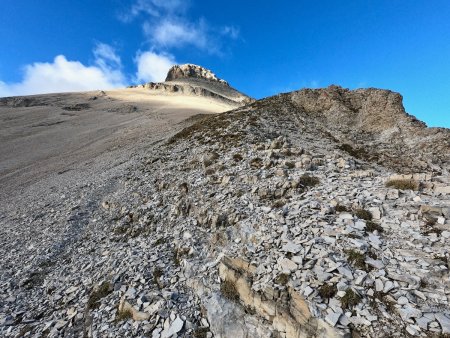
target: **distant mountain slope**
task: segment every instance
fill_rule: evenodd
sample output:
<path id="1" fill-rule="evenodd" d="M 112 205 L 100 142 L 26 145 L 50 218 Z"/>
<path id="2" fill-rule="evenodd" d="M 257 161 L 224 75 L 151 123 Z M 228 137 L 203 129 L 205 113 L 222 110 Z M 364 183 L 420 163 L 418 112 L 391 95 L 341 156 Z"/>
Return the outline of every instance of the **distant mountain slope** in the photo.
<path id="1" fill-rule="evenodd" d="M 186 79 L 171 83 L 158 85 L 159 90 L 150 90 L 139 88 L 122 89 L 107 91 L 79 93 L 67 93 L 0 98 L 0 183 L 2 187 L 0 195 L 11 196 L 10 192 L 22 187 L 26 187 L 54 175 L 60 180 L 58 173 L 70 172 L 70 176 L 87 171 L 85 164 L 93 162 L 92 166 L 99 164 L 101 168 L 87 168 L 94 172 L 113 167 L 115 163 L 126 160 L 130 152 L 150 139 L 160 140 L 168 137 L 193 121 L 189 120 L 179 124 L 186 119 L 199 114 L 216 114 L 239 107 L 251 99 L 224 84 L 195 78 L 191 80 Z"/>

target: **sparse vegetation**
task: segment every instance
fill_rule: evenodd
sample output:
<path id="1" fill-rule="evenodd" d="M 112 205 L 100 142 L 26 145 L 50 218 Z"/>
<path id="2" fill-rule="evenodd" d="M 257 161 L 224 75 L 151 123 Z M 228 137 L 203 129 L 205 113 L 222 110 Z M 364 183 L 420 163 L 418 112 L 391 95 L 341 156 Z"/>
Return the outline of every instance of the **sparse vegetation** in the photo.
<path id="1" fill-rule="evenodd" d="M 319 184 L 320 182 L 319 178 L 313 176 L 307 175 L 309 174 L 305 174 L 300 177 L 299 184 L 303 186 L 304 187 L 313 187 Z"/>
<path id="2" fill-rule="evenodd" d="M 335 208 L 335 211 L 338 212 L 349 212 L 350 210 L 347 206 L 339 204 L 337 204 Z"/>
<path id="3" fill-rule="evenodd" d="M 434 259 L 438 260 L 442 263 L 439 265 L 444 265 L 448 270 L 449 265 L 448 258 L 445 256 L 435 256 Z"/>
<path id="4" fill-rule="evenodd" d="M 243 160 L 243 156 L 240 154 L 237 153 L 233 155 L 233 159 L 235 162 L 239 162 Z"/>
<path id="5" fill-rule="evenodd" d="M 437 218 L 434 217 L 430 215 L 425 215 L 424 220 L 425 218 L 426 223 L 425 225 L 429 227 L 430 227 L 434 226 L 437 222 Z"/>
<path id="6" fill-rule="evenodd" d="M 206 338 L 207 336 L 208 331 L 209 333 L 209 328 L 205 327 L 197 327 L 193 332 L 193 337 L 196 338 Z"/>
<path id="7" fill-rule="evenodd" d="M 437 223 L 437 219 L 430 215 L 425 215 L 424 217 L 425 223 L 425 227 L 422 232 L 424 235 L 428 235 L 434 233 L 438 236 L 440 236 L 443 230 L 439 228 L 435 227 L 436 223 Z"/>
<path id="8" fill-rule="evenodd" d="M 386 183 L 386 187 L 398 189 L 403 190 L 418 190 L 419 186 L 418 182 L 413 180 L 401 179 L 397 179 L 399 180 L 390 180 Z"/>
<path id="9" fill-rule="evenodd" d="M 353 148 L 351 145 L 347 144 L 343 144 L 338 147 L 338 148 L 343 151 L 347 152 L 348 154 L 358 159 L 362 159 L 364 160 L 369 159 L 372 157 L 370 155 L 365 149 L 361 148 Z"/>
<path id="10" fill-rule="evenodd" d="M 113 233 L 116 235 L 123 235 L 127 233 L 129 226 L 125 225 L 121 225 L 119 226 L 115 228 L 114 227 Z"/>
<path id="11" fill-rule="evenodd" d="M 285 205 L 286 201 L 283 199 L 278 199 L 280 200 L 276 200 L 272 205 L 272 208 L 281 208 Z"/>
<path id="12" fill-rule="evenodd" d="M 208 175 L 209 176 L 214 174 L 215 172 L 216 171 L 212 168 L 209 168 L 205 170 L 205 175 Z"/>
<path id="13" fill-rule="evenodd" d="M 395 301 L 391 300 L 386 293 L 380 291 L 376 291 L 374 294 L 374 299 L 378 299 L 385 307 L 387 312 L 390 313 L 394 313 L 395 309 Z"/>
<path id="14" fill-rule="evenodd" d="M 160 286 L 161 282 L 160 281 L 160 277 L 163 276 L 164 273 L 162 269 L 158 267 L 155 267 L 153 274 L 153 280 L 156 285 Z"/>
<path id="15" fill-rule="evenodd" d="M 189 250 L 189 248 L 180 248 L 176 247 L 173 252 L 173 261 L 176 267 L 181 265 L 181 260 L 184 256 L 188 254 Z"/>
<path id="16" fill-rule="evenodd" d="M 328 299 L 334 297 L 337 292 L 337 288 L 335 284 L 323 284 L 318 290 L 318 292 L 321 298 L 325 300 L 326 299 Z"/>
<path id="17" fill-rule="evenodd" d="M 361 300 L 361 297 L 350 288 L 349 287 L 346 291 L 345 295 L 341 298 L 341 304 L 343 309 L 350 309 L 357 305 Z"/>
<path id="18" fill-rule="evenodd" d="M 89 298 L 88 303 L 88 308 L 90 309 L 94 309 L 98 308 L 99 304 L 99 301 L 103 298 L 109 295 L 112 291 L 112 286 L 110 282 L 104 281 L 98 288 L 92 292 Z"/>
<path id="19" fill-rule="evenodd" d="M 116 315 L 115 320 L 117 322 L 126 321 L 132 318 L 132 314 L 130 310 L 124 310 L 122 311 L 118 311 Z"/>
<path id="20" fill-rule="evenodd" d="M 364 254 L 352 249 L 348 250 L 345 251 L 345 252 L 347 256 L 348 262 L 352 264 L 355 268 L 363 270 L 366 270 L 365 256 Z"/>
<path id="21" fill-rule="evenodd" d="M 258 169 L 262 167 L 263 165 L 263 160 L 259 158 L 253 158 L 250 162 L 250 166 L 255 169 Z"/>
<path id="22" fill-rule="evenodd" d="M 366 221 L 366 231 L 369 232 L 378 231 L 379 233 L 383 232 L 383 228 L 378 224 L 374 222 L 369 220 L 370 221 Z"/>
<path id="23" fill-rule="evenodd" d="M 240 297 L 239 298 L 239 294 L 234 283 L 228 280 L 226 280 L 222 282 L 220 288 L 221 292 L 225 298 L 226 298 L 233 301 L 238 301 Z"/>
<path id="24" fill-rule="evenodd" d="M 370 221 L 371 221 L 373 217 L 371 213 L 368 211 L 362 208 L 358 208 L 360 209 L 356 209 L 354 213 L 357 217 L 363 220 Z"/>
<path id="25" fill-rule="evenodd" d="M 155 242 L 155 245 L 158 246 L 165 243 L 166 241 L 167 240 L 163 237 L 158 238 Z"/>
<path id="26" fill-rule="evenodd" d="M 276 277 L 275 282 L 276 283 L 283 286 L 287 284 L 289 280 L 289 274 L 281 273 Z"/>
<path id="27" fill-rule="evenodd" d="M 287 161 L 286 163 L 285 161 L 285 165 L 288 169 L 292 169 L 295 168 L 295 163 L 293 162 Z"/>

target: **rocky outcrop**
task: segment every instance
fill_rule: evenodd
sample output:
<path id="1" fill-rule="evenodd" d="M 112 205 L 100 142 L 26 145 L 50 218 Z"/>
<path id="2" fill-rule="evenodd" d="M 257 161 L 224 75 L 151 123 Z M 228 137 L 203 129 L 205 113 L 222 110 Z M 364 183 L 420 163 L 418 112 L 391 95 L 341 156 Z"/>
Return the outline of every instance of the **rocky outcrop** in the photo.
<path id="1" fill-rule="evenodd" d="M 303 131 L 322 135 L 353 156 L 360 159 L 372 161 L 404 173 L 411 173 L 425 171 L 432 171 L 438 173 L 442 167 L 450 167 L 450 130 L 443 128 L 427 128 L 425 124 L 405 112 L 400 94 L 391 91 L 371 88 L 351 90 L 336 86 L 320 89 L 306 89 L 286 94 L 282 94 L 256 102 L 248 111 L 265 111 L 269 109 L 288 118 L 292 117 L 300 123 Z"/>
<path id="2" fill-rule="evenodd" d="M 258 268 L 239 258 L 233 258 L 225 256 L 219 266 L 219 275 L 223 283 L 227 283 L 233 287 L 240 302 L 250 311 L 255 313 L 271 324 L 275 332 L 283 332 L 286 338 L 317 337 L 318 338 L 333 338 L 350 337 L 349 332 L 338 331 L 321 319 L 314 318 L 309 309 L 308 304 L 304 298 L 292 288 L 290 288 L 280 291 L 268 286 L 263 292 L 259 293 L 252 290 L 252 278 Z"/>
<path id="3" fill-rule="evenodd" d="M 220 79 L 211 71 L 203 67 L 197 65 L 191 64 L 185 64 L 181 65 L 176 65 L 171 68 L 168 73 L 165 82 L 174 81 L 186 79 L 192 79 L 192 78 L 218 82 L 228 86 L 228 83 L 224 80 Z"/>
<path id="4" fill-rule="evenodd" d="M 169 71 L 165 82 L 159 83 L 152 82 L 135 86 L 130 86 L 130 88 L 143 88 L 153 90 L 160 93 L 202 96 L 207 97 L 224 102 L 233 106 L 238 107 L 254 102 L 255 100 L 231 87 L 227 82 L 219 78 L 209 70 L 197 65 L 187 64 L 183 65 L 174 65 Z"/>

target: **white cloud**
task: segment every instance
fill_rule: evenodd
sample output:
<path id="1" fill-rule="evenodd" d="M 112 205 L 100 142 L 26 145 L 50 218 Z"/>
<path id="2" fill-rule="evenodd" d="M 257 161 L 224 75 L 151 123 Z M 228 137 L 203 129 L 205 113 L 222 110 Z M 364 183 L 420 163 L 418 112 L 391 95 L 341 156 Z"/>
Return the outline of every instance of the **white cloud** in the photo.
<path id="1" fill-rule="evenodd" d="M 8 84 L 0 81 L 0 96 L 7 96 L 37 94 L 45 93 L 58 92 L 83 91 L 101 89 L 109 89 L 117 87 L 124 87 L 126 84 L 125 78 L 121 70 L 121 64 L 120 59 L 115 53 L 114 49 L 107 45 L 103 44 L 98 44 L 94 50 L 95 61 L 95 65 L 91 66 L 87 66 L 78 61 L 70 61 L 63 55 L 59 55 L 50 63 L 44 63 L 38 62 L 25 66 L 24 71 L 24 76 L 21 82 Z"/>
<path id="2" fill-rule="evenodd" d="M 138 82 L 159 82 L 164 81 L 168 71 L 176 62 L 173 56 L 168 54 L 159 54 L 149 51 L 140 53 L 136 56 L 137 71 L 136 77 Z"/>
<path id="3" fill-rule="evenodd" d="M 181 47 L 187 45 L 193 45 L 201 49 L 205 49 L 209 46 L 207 35 L 207 25 L 202 20 L 197 24 L 170 19 L 165 19 L 156 25 L 153 25 L 148 22 L 144 24 L 144 31 L 146 34 L 155 45 L 159 47 L 169 48 L 174 47 Z"/>
<path id="4" fill-rule="evenodd" d="M 109 68 L 114 67 L 121 67 L 121 59 L 116 53 L 114 49 L 114 48 L 109 45 L 102 43 L 98 43 L 94 49 L 93 53 L 95 57 L 97 65 L 98 64 L 104 67 L 104 66 L 108 66 Z"/>

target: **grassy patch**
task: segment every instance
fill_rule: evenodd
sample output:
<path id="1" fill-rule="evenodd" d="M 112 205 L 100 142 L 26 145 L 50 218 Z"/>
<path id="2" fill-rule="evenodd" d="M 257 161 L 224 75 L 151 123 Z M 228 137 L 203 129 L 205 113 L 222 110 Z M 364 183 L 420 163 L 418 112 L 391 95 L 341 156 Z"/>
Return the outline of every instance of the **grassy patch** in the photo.
<path id="1" fill-rule="evenodd" d="M 383 232 L 383 228 L 378 224 L 374 222 L 369 220 L 370 221 L 366 221 L 366 230 L 367 232 L 371 232 L 378 231 L 379 233 Z"/>
<path id="2" fill-rule="evenodd" d="M 276 283 L 283 286 L 287 284 L 289 280 L 289 274 L 281 273 L 276 277 L 275 282 Z"/>
<path id="3" fill-rule="evenodd" d="M 118 311 L 117 315 L 116 313 L 115 321 L 117 322 L 126 321 L 132 318 L 132 312 L 129 310 L 126 310 L 122 311 Z"/>
<path id="4" fill-rule="evenodd" d="M 350 288 L 348 289 L 347 289 L 345 294 L 341 299 L 341 304 L 343 309 L 350 309 L 357 305 L 361 300 L 361 297 L 357 294 Z"/>
<path id="5" fill-rule="evenodd" d="M 290 161 L 286 162 L 285 163 L 286 168 L 291 169 L 295 168 L 295 163 L 293 162 L 288 162 Z"/>
<path id="6" fill-rule="evenodd" d="M 208 331 L 209 333 L 209 328 L 205 327 L 197 327 L 193 332 L 193 337 L 196 338 L 206 338 L 207 336 Z"/>
<path id="7" fill-rule="evenodd" d="M 222 282 L 220 288 L 221 292 L 225 298 L 226 298 L 233 301 L 239 301 L 240 297 L 235 285 L 233 282 L 226 280 Z"/>
<path id="8" fill-rule="evenodd" d="M 347 256 L 348 262 L 352 264 L 355 268 L 363 270 L 367 270 L 367 267 L 365 263 L 365 254 L 364 254 L 352 249 L 348 250 L 345 251 L 345 252 Z"/>
<path id="9" fill-rule="evenodd" d="M 338 212 L 349 212 L 350 210 L 347 206 L 339 204 L 337 204 L 335 208 L 335 211 Z"/>
<path id="10" fill-rule="evenodd" d="M 320 182 L 319 178 L 313 176 L 307 175 L 309 174 L 305 174 L 300 177 L 299 184 L 303 186 L 304 187 L 313 187 L 319 184 Z"/>
<path id="11" fill-rule="evenodd" d="M 321 286 L 318 291 L 319 294 L 322 299 L 328 299 L 334 297 L 337 292 L 337 288 L 335 284 L 325 284 Z"/>
<path id="12" fill-rule="evenodd" d="M 99 301 L 103 298 L 109 295 L 112 291 L 112 287 L 111 283 L 104 281 L 98 288 L 92 292 L 89 298 L 88 303 L 88 308 L 90 309 L 94 309 L 98 308 L 99 304 Z"/>
<path id="13" fill-rule="evenodd" d="M 362 208 L 358 208 L 360 209 L 356 209 L 354 213 L 357 217 L 363 220 L 370 221 L 371 221 L 373 217 L 372 215 L 369 211 Z"/>
<path id="14" fill-rule="evenodd" d="M 402 179 L 399 179 L 395 180 L 390 180 L 386 183 L 386 187 L 398 189 L 403 190 L 418 190 L 419 186 L 418 182 L 417 182 L 413 180 Z"/>

